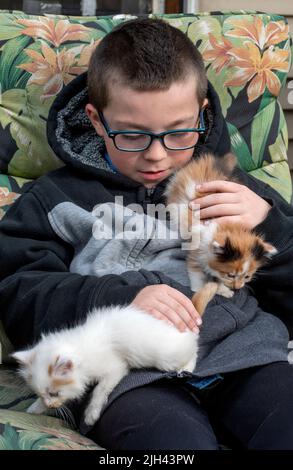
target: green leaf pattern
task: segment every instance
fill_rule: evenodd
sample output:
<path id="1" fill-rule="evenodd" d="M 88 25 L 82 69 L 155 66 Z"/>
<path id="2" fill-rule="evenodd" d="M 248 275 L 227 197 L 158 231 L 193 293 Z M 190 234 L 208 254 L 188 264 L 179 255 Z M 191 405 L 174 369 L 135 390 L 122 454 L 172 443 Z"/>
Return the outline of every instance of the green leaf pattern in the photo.
<path id="1" fill-rule="evenodd" d="M 35 450 L 39 449 L 66 450 L 94 450 L 100 448 L 90 440 L 81 435 L 69 426 L 69 424 L 58 418 L 46 415 L 34 415 L 26 413 L 25 411 L 34 399 L 25 385 L 21 384 L 20 380 L 16 375 L 14 369 L 2 365 L 0 368 L 0 450 Z"/>

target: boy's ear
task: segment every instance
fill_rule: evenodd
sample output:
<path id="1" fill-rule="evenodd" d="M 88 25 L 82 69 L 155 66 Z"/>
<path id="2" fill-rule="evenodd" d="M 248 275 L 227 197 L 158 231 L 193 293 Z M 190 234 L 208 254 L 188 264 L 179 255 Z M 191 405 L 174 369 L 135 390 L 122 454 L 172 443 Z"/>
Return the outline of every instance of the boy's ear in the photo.
<path id="1" fill-rule="evenodd" d="M 206 108 L 208 106 L 209 102 L 207 98 L 205 98 L 203 103 L 202 108 Z"/>
<path id="2" fill-rule="evenodd" d="M 96 131 L 98 135 L 103 136 L 104 132 L 104 129 L 100 121 L 98 113 L 96 109 L 91 103 L 87 103 L 85 107 L 85 110 L 87 115 Z"/>

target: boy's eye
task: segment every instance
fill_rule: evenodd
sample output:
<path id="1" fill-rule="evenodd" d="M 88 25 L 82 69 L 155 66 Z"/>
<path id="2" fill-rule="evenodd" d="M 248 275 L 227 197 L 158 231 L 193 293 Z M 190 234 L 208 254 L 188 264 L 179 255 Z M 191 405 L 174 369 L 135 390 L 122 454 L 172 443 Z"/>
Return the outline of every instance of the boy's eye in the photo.
<path id="1" fill-rule="evenodd" d="M 168 138 L 175 139 L 181 138 L 183 139 L 192 135 L 193 135 L 193 133 L 187 132 L 179 132 L 177 133 L 167 134 Z"/>
<path id="2" fill-rule="evenodd" d="M 145 136 L 140 134 L 122 134 L 118 136 L 120 137 L 118 138 L 130 141 L 142 139 L 145 139 Z"/>

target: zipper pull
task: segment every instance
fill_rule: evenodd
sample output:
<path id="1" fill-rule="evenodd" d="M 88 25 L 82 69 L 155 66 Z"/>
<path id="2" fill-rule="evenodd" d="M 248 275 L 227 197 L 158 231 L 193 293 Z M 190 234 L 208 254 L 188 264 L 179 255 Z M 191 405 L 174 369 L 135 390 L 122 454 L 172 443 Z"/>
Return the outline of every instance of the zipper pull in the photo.
<path id="1" fill-rule="evenodd" d="M 153 194 L 155 190 L 155 188 L 146 188 L 146 193 L 147 191 L 148 198 L 152 198 L 151 197 Z"/>

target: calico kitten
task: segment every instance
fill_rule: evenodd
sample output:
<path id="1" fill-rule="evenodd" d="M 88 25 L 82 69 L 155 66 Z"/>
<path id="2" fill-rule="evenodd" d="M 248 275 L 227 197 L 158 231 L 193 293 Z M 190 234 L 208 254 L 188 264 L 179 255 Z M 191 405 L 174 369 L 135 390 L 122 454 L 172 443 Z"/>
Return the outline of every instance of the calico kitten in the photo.
<path id="1" fill-rule="evenodd" d="M 85 392 L 87 387 L 98 382 L 93 391 L 91 399 L 85 413 L 85 423 L 90 426 L 99 418 L 101 411 L 114 387 L 129 373 L 130 368 L 156 368 L 163 371 L 193 371 L 196 365 L 198 346 L 198 334 L 189 330 L 181 332 L 173 325 L 158 319 L 131 304 L 127 306 L 114 306 L 93 310 L 87 317 L 84 324 L 43 335 L 40 341 L 32 348 L 11 354 L 21 364 L 20 373 L 32 389 L 39 397 L 27 411 L 33 413 L 41 413 L 48 408 L 59 408 L 69 400 L 80 398 Z M 196 300 L 200 309 L 204 310 L 206 305 L 206 295 L 203 288 L 204 297 L 199 293 Z"/>
<path id="2" fill-rule="evenodd" d="M 252 279 L 257 270 L 278 251 L 272 245 L 264 241 L 262 237 L 238 223 L 225 223 L 219 224 L 215 221 L 203 223 L 192 224 L 192 211 L 187 205 L 193 199 L 209 194 L 207 193 L 202 194 L 196 191 L 196 186 L 204 182 L 216 180 L 227 180 L 237 182 L 236 178 L 231 175 L 236 165 L 236 157 L 230 153 L 221 158 L 216 158 L 211 154 L 206 154 L 188 164 L 176 172 L 172 177 L 165 192 L 167 199 L 167 204 L 185 204 L 188 209 L 184 222 L 190 233 L 199 235 L 196 247 L 187 253 L 187 266 L 192 290 L 197 291 L 207 282 L 214 281 L 218 283 L 218 293 L 226 297 L 232 297 L 235 289 L 239 289 Z"/>

